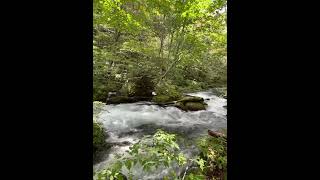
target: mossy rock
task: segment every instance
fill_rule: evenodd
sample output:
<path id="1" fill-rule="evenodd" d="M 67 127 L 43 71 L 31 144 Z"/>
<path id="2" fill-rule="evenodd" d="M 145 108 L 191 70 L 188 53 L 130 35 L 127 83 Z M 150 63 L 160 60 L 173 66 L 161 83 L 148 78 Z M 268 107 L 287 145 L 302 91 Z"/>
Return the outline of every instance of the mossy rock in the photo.
<path id="1" fill-rule="evenodd" d="M 176 107 L 182 110 L 187 111 L 188 110 L 186 106 L 181 102 L 177 102 L 175 105 L 175 107 Z"/>
<path id="2" fill-rule="evenodd" d="M 175 105 L 175 107 L 176 107 L 182 110 L 187 111 L 191 111 L 206 110 L 206 103 L 200 102 L 186 102 L 185 104 L 181 102 L 177 102 Z"/>
<path id="3" fill-rule="evenodd" d="M 204 99 L 200 97 L 194 96 L 186 96 L 181 99 L 177 101 L 180 102 L 181 102 L 185 104 L 185 103 L 190 102 L 204 102 Z"/>
<path id="4" fill-rule="evenodd" d="M 192 111 L 205 110 L 206 108 L 204 103 L 198 102 L 187 102 L 185 105 L 185 108 L 186 106 L 187 110 Z"/>
<path id="5" fill-rule="evenodd" d="M 208 104 L 204 103 L 204 99 L 200 97 L 194 96 L 186 96 L 176 102 L 174 106 L 182 110 L 187 111 L 192 111 L 205 110 L 207 105 Z"/>
<path id="6" fill-rule="evenodd" d="M 158 96 L 154 96 L 152 99 L 153 102 L 160 103 L 164 103 L 172 101 L 170 97 L 166 95 L 156 95 Z"/>

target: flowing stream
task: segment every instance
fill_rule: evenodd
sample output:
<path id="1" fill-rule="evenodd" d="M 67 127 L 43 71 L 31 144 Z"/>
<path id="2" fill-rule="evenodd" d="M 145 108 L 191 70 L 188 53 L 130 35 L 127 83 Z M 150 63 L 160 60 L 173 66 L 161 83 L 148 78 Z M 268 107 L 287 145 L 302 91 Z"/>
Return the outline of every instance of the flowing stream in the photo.
<path id="1" fill-rule="evenodd" d="M 106 142 L 114 144 L 111 148 L 103 154 L 99 161 L 95 162 L 93 165 L 93 170 L 98 171 L 102 169 L 107 165 L 111 164 L 115 159 L 115 153 L 121 154 L 126 152 L 132 144 L 136 143 L 145 135 L 153 135 L 157 129 L 162 129 L 170 133 L 176 133 L 188 141 L 190 141 L 203 135 L 207 134 L 208 129 L 215 131 L 222 129 L 227 129 L 227 109 L 223 106 L 227 106 L 227 100 L 217 96 L 211 91 L 204 92 L 190 93 L 188 95 L 198 96 L 204 98 L 208 106 L 206 110 L 191 112 L 185 112 L 175 107 L 162 107 L 155 105 L 148 104 L 148 102 L 142 102 L 126 104 L 112 105 L 105 105 L 99 115 L 98 121 L 102 123 L 109 135 Z M 164 175 L 168 173 L 166 169 L 160 169 L 155 172 L 149 174 L 142 171 L 142 169 L 134 169 L 134 176 L 138 179 L 161 179 Z M 181 145 L 181 150 L 189 158 L 197 154 L 197 149 L 193 142 L 189 146 Z M 180 169 L 181 173 L 184 169 Z"/>

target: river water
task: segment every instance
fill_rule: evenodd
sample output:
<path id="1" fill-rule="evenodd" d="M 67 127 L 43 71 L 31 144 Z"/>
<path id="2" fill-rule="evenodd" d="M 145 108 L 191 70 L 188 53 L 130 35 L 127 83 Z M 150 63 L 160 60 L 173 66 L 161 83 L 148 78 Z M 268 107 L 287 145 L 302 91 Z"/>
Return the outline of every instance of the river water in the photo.
<path id="1" fill-rule="evenodd" d="M 120 154 L 125 153 L 131 145 L 137 142 L 145 135 L 153 135 L 157 129 L 162 129 L 170 133 L 174 133 L 178 134 L 185 139 L 191 141 L 200 136 L 207 134 L 208 129 L 216 131 L 223 129 L 227 129 L 227 109 L 223 106 L 227 106 L 227 100 L 217 96 L 211 91 L 192 93 L 187 94 L 204 98 L 208 106 L 206 110 L 191 112 L 186 112 L 174 107 L 162 107 L 155 105 L 148 104 L 147 102 L 142 102 L 126 104 L 112 105 L 105 105 L 100 113 L 98 117 L 98 122 L 101 122 L 105 128 L 109 136 L 106 140 L 109 143 L 114 143 L 113 147 L 103 154 L 99 161 L 95 162 L 93 166 L 93 171 L 98 171 L 102 169 L 107 165 L 111 164 L 115 159 L 114 155 L 117 153 Z M 166 169 L 160 169 L 152 173 L 146 173 L 141 170 L 143 169 L 135 169 L 134 176 L 138 179 L 161 179 L 164 175 L 168 173 Z M 197 149 L 193 142 L 192 144 L 187 146 L 181 145 L 182 152 L 189 158 L 197 154 Z"/>

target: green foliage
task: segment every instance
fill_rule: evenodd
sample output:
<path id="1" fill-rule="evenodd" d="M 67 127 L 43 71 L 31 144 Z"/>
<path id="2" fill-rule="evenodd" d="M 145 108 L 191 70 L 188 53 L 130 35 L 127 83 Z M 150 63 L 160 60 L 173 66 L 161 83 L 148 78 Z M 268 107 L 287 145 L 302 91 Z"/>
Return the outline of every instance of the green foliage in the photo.
<path id="1" fill-rule="evenodd" d="M 187 175 L 185 179 L 188 180 L 206 180 L 206 176 L 202 174 L 198 174 L 190 173 L 189 175 L 188 173 L 188 177 Z"/>
<path id="2" fill-rule="evenodd" d="M 134 72 L 136 73 L 134 77 L 136 77 L 137 78 L 133 78 L 131 82 L 132 82 L 133 86 L 132 87 L 132 94 L 129 95 L 134 96 L 138 96 L 147 97 L 151 96 L 154 89 L 154 78 L 151 73 L 143 71 L 138 71 L 140 72 Z"/>
<path id="3" fill-rule="evenodd" d="M 204 171 L 207 177 L 223 180 L 225 173 L 227 170 L 227 142 L 226 138 L 222 137 L 217 138 L 209 136 L 210 137 L 205 137 L 201 138 L 198 142 L 198 146 L 201 152 L 200 157 L 197 158 L 196 161 L 202 171 Z"/>
<path id="4" fill-rule="evenodd" d="M 227 142 L 226 137 L 220 137 L 218 138 L 210 136 L 206 136 L 201 138 L 196 142 L 200 151 L 200 155 L 194 159 L 190 159 L 197 165 L 198 168 L 188 172 L 188 173 L 185 179 L 188 180 L 204 180 L 208 179 L 219 180 L 226 180 L 227 174 Z M 223 132 L 226 134 L 226 131 Z"/>
<path id="5" fill-rule="evenodd" d="M 106 144 L 105 140 L 106 138 L 105 134 L 104 129 L 100 124 L 94 121 L 93 122 L 93 150 L 94 156 L 96 152 L 97 154 L 97 151 L 101 151 L 105 146 Z"/>
<path id="6" fill-rule="evenodd" d="M 126 168 L 130 174 L 133 167 L 138 165 L 142 166 L 144 171 L 151 171 L 161 166 L 169 167 L 174 163 L 178 164 L 179 166 L 183 166 L 187 161 L 184 155 L 179 151 L 180 149 L 176 141 L 176 135 L 167 133 L 161 130 L 158 130 L 151 139 L 146 137 L 139 142 L 130 147 L 130 150 L 127 156 L 119 155 L 118 159 L 115 163 L 98 173 L 98 180 L 111 179 L 119 179 L 123 178 L 122 168 Z M 172 174 L 174 176 L 178 175 Z"/>
<path id="7" fill-rule="evenodd" d="M 106 135 L 105 131 L 103 127 L 100 123 L 97 122 L 97 119 L 98 115 L 101 111 L 103 109 L 104 103 L 98 101 L 94 101 L 93 104 L 93 157 L 95 157 L 98 152 L 104 150 L 102 149 L 107 148 L 107 144 L 105 140 L 106 139 Z"/>
<path id="8" fill-rule="evenodd" d="M 136 84 L 138 88 L 147 85 L 151 91 L 161 81 L 167 82 L 177 87 L 179 91 L 191 91 L 205 89 L 211 87 L 215 87 L 226 86 L 226 75 L 227 70 L 226 65 L 226 45 L 227 41 L 226 30 L 226 12 L 220 11 L 226 7 L 226 0 L 189 0 L 185 1 L 157 0 L 148 1 L 144 0 L 139 1 L 133 0 L 93 0 L 94 7 L 93 60 L 94 77 L 93 100 L 105 101 L 108 92 L 121 90 L 125 94 L 134 94 L 135 90 L 131 91 L 135 87 L 128 84 Z M 151 78 L 148 81 L 137 82 L 140 76 Z M 160 97 L 158 101 L 166 101 L 165 97 Z M 175 99 L 172 96 L 166 99 Z"/>
<path id="9" fill-rule="evenodd" d="M 93 104 L 93 116 L 96 117 L 101 111 L 103 109 L 104 103 L 103 103 L 99 101 L 94 101 Z"/>
<path id="10" fill-rule="evenodd" d="M 180 148 L 176 141 L 176 135 L 167 133 L 159 129 L 151 138 L 147 136 L 137 143 L 130 147 L 130 150 L 127 155 L 117 155 L 117 161 L 113 164 L 110 165 L 103 170 L 97 173 L 97 180 L 122 179 L 133 179 L 132 171 L 135 166 L 142 166 L 144 171 L 151 172 L 159 167 L 172 167 L 173 163 L 182 167 L 188 162 L 184 154 L 180 152 Z M 193 170 L 187 173 L 184 179 L 189 180 L 201 180 L 210 179 L 221 180 L 226 179 L 227 163 L 227 145 L 226 138 L 216 138 L 207 136 L 199 139 L 197 143 L 201 154 L 194 159 L 188 160 L 195 163 L 199 169 Z M 172 171 L 172 173 L 162 178 L 165 179 L 175 179 L 179 180 L 184 178 Z M 129 173 L 125 176 L 122 172 L 124 167 Z"/>
<path id="11" fill-rule="evenodd" d="M 212 89 L 212 90 L 216 95 L 220 97 L 224 97 L 227 96 L 227 88 L 214 88 L 216 89 Z"/>
<path id="12" fill-rule="evenodd" d="M 172 101 L 170 100 L 172 99 L 168 96 L 166 95 L 158 95 L 154 97 L 153 97 L 152 101 L 159 103 L 164 103 Z"/>

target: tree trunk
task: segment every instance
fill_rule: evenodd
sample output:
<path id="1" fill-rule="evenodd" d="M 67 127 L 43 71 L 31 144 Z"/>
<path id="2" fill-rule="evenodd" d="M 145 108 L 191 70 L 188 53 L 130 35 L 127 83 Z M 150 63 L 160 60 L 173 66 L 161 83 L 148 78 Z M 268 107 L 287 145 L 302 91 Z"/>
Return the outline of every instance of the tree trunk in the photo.
<path id="1" fill-rule="evenodd" d="M 159 56 L 160 57 L 162 58 L 163 56 L 163 49 L 164 37 L 162 37 L 164 36 L 160 37 L 160 43 Z"/>
<path id="2" fill-rule="evenodd" d="M 159 85 L 161 81 L 165 78 L 169 71 L 173 68 L 175 64 L 181 60 L 181 56 L 179 55 L 177 60 L 174 61 L 167 70 L 161 77 L 158 82 L 157 85 Z"/>
<path id="3" fill-rule="evenodd" d="M 115 38 L 115 42 L 118 42 L 120 38 L 121 34 L 121 32 L 117 30 L 116 29 Z"/>
<path id="4" fill-rule="evenodd" d="M 170 35 L 170 41 L 168 49 L 168 54 L 167 58 L 169 61 L 170 57 L 171 49 L 173 41 L 174 34 L 174 30 Z"/>
<path id="5" fill-rule="evenodd" d="M 181 37 L 179 38 L 183 39 L 183 40 L 179 40 L 178 45 L 176 50 L 176 54 L 178 54 L 180 50 L 180 48 L 184 41 L 184 36 L 185 34 L 184 35 L 185 31 L 186 21 L 185 19 L 182 26 L 181 34 L 180 35 Z"/>

